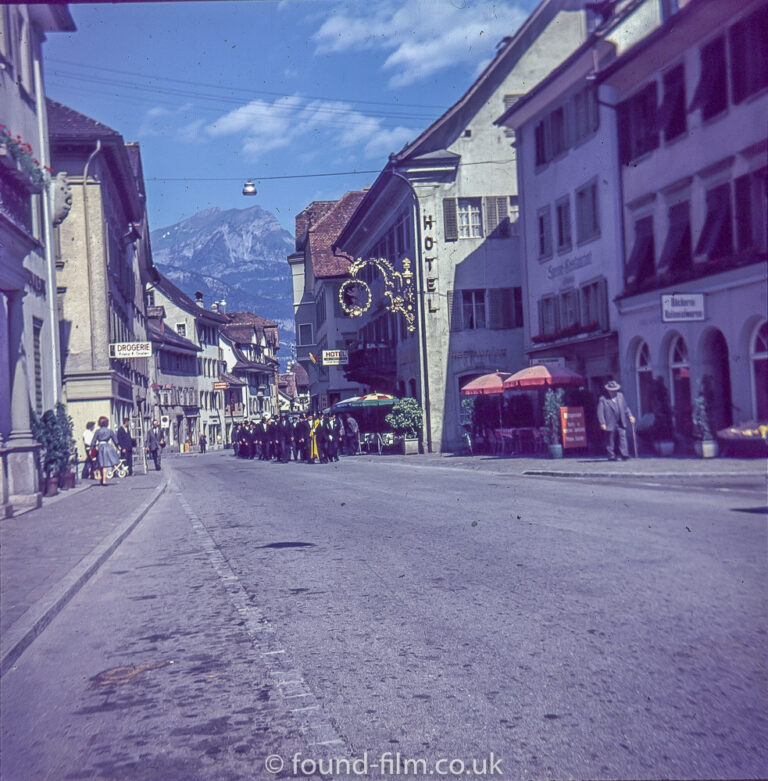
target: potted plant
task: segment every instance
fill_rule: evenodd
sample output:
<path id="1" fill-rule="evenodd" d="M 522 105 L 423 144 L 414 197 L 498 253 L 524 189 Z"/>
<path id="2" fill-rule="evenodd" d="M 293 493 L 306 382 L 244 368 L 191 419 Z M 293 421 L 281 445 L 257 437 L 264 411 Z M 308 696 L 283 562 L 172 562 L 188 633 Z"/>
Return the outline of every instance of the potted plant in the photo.
<path id="1" fill-rule="evenodd" d="M 654 378 L 652 392 L 652 411 L 654 419 L 651 431 L 656 451 L 659 455 L 670 456 L 674 451 L 675 443 L 672 412 L 669 399 L 669 393 L 662 377 Z"/>
<path id="2" fill-rule="evenodd" d="M 55 410 L 48 410 L 39 418 L 33 411 L 31 425 L 33 436 L 41 445 L 40 459 L 41 471 L 43 482 L 41 489 L 45 496 L 57 495 L 60 481 L 68 472 L 72 449 L 74 442 L 72 435 L 72 421 L 66 414 L 66 410 L 63 404 L 58 403 Z"/>
<path id="3" fill-rule="evenodd" d="M 561 434 L 561 423 L 560 408 L 563 403 L 564 390 L 562 388 L 555 391 L 551 388 L 548 388 L 545 396 L 544 407 L 544 417 L 545 423 L 550 435 L 549 453 L 552 458 L 563 458 L 563 448 Z"/>
<path id="4" fill-rule="evenodd" d="M 386 415 L 385 421 L 392 429 L 398 441 L 402 443 L 402 453 L 407 454 L 415 454 L 419 452 L 419 435 L 422 429 L 422 411 L 417 399 L 407 397 L 398 400 L 393 404 L 392 411 Z"/>
<path id="5" fill-rule="evenodd" d="M 703 458 L 717 457 L 718 448 L 712 428 L 711 412 L 713 397 L 712 383 L 710 375 L 706 375 L 700 380 L 699 391 L 694 403 L 693 414 L 693 427 L 694 447 L 698 455 Z"/>
<path id="6" fill-rule="evenodd" d="M 73 422 L 71 417 L 67 414 L 65 405 L 60 402 L 55 406 L 55 411 L 60 439 L 59 459 L 57 464 L 59 476 L 59 487 L 63 489 L 73 488 L 75 484 L 77 453 L 75 441 L 73 434 Z"/>

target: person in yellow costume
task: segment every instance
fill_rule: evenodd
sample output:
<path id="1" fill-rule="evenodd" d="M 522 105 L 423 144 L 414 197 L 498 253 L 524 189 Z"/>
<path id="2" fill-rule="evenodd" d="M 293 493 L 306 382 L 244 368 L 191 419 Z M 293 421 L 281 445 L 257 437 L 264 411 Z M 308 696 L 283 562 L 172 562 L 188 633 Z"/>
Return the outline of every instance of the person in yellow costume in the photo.
<path id="1" fill-rule="evenodd" d="M 322 420 L 320 415 L 316 414 L 310 425 L 310 454 L 309 463 L 314 463 L 320 458 L 318 449 L 317 436 L 318 430 L 322 424 Z"/>

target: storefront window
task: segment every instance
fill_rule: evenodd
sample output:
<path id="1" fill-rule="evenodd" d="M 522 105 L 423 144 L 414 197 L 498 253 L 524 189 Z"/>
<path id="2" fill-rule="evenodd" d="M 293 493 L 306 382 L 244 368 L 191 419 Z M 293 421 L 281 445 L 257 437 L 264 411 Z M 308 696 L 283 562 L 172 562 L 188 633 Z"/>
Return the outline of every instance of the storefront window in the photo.
<path id="1" fill-rule="evenodd" d="M 652 411 L 653 389 L 653 377 L 649 349 L 647 343 L 643 342 L 638 349 L 636 361 L 637 385 L 637 395 L 639 406 L 639 414 L 642 415 Z"/>
<path id="2" fill-rule="evenodd" d="M 751 358 L 753 370 L 754 388 L 754 405 L 756 417 L 759 421 L 768 421 L 768 320 L 757 329 L 753 341 L 751 353 Z"/>
<path id="3" fill-rule="evenodd" d="M 670 372 L 673 410 L 676 430 L 679 434 L 689 436 L 692 432 L 690 373 L 687 348 L 685 340 L 678 335 L 672 344 L 670 354 Z"/>

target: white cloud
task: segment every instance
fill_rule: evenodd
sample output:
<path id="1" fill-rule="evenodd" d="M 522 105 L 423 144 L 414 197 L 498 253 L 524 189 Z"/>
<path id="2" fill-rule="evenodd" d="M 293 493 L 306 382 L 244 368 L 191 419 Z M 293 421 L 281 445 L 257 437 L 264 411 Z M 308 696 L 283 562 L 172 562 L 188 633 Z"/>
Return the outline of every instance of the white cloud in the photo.
<path id="1" fill-rule="evenodd" d="M 384 119 L 362 113 L 343 101 L 304 100 L 298 94 L 278 99 L 271 103 L 259 99 L 224 115 L 204 128 L 204 132 L 214 138 L 229 136 L 239 137 L 243 155 L 250 160 L 256 160 L 272 150 L 290 147 L 307 150 L 322 146 L 329 146 L 337 151 L 357 150 L 366 158 L 379 157 L 393 151 L 398 151 L 405 141 L 417 135 L 417 131 L 400 126 L 393 128 L 384 127 Z"/>
<path id="2" fill-rule="evenodd" d="M 138 131 L 139 137 L 158 136 L 177 136 L 190 140 L 191 129 L 195 125 L 201 125 L 203 121 L 193 120 L 194 108 L 191 103 L 187 103 L 177 108 L 171 110 L 161 106 L 156 106 L 146 110 L 144 117 Z"/>
<path id="3" fill-rule="evenodd" d="M 504 36 L 513 34 L 529 13 L 513 0 L 461 0 L 410 0 L 404 3 L 397 0 L 382 0 L 378 3 L 349 3 L 323 22 L 313 37 L 317 53 L 344 53 L 354 51 L 379 50 L 388 53 L 381 69 L 390 73 L 390 87 L 401 87 L 426 79 L 441 70 L 459 64 L 475 65 L 478 60 L 486 60 L 493 55 L 496 45 Z"/>

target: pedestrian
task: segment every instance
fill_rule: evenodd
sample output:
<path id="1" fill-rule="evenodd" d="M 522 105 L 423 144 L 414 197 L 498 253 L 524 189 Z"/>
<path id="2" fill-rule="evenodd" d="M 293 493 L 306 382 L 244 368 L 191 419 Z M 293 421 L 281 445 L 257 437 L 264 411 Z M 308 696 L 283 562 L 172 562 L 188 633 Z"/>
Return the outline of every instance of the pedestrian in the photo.
<path id="1" fill-rule="evenodd" d="M 316 438 L 318 454 L 320 463 L 330 463 L 329 452 L 332 439 L 330 425 L 327 414 L 323 414 L 320 418 L 320 424 L 316 431 Z"/>
<path id="2" fill-rule="evenodd" d="M 347 451 L 350 455 L 354 455 L 358 454 L 360 450 L 359 435 L 359 425 L 355 418 L 349 413 L 346 418 L 344 429 L 346 433 Z"/>
<path id="3" fill-rule="evenodd" d="M 277 444 L 277 455 L 280 463 L 287 463 L 290 459 L 290 450 L 292 434 L 292 430 L 285 414 L 281 414 L 277 423 L 275 433 Z"/>
<path id="4" fill-rule="evenodd" d="M 147 441 L 146 450 L 151 456 L 154 462 L 156 472 L 161 470 L 161 454 L 162 450 L 165 446 L 165 442 L 158 421 L 154 420 L 151 428 L 147 435 Z"/>
<path id="5" fill-rule="evenodd" d="M 318 436 L 322 426 L 321 416 L 316 413 L 309 423 L 310 435 L 309 463 L 314 464 L 320 457 L 320 445 L 318 441 Z"/>
<path id="6" fill-rule="evenodd" d="M 311 456 L 310 451 L 311 446 L 309 417 L 306 413 L 302 413 L 296 426 L 295 433 L 296 448 L 298 457 L 306 463 L 310 463 Z"/>
<path id="7" fill-rule="evenodd" d="M 115 434 L 109 427 L 109 421 L 107 417 L 103 416 L 98 419 L 98 424 L 99 428 L 95 431 L 92 442 L 92 448 L 96 448 L 96 461 L 100 471 L 100 485 L 107 485 L 107 469 L 112 468 L 118 465 L 120 460 L 118 452 L 119 443 Z"/>
<path id="8" fill-rule="evenodd" d="M 133 449 L 136 443 L 135 439 L 131 437 L 129 426 L 130 422 L 129 418 L 125 418 L 117 433 L 117 437 L 120 455 L 125 462 L 127 467 L 129 476 L 133 476 Z"/>
<path id="9" fill-rule="evenodd" d="M 85 457 L 82 475 L 82 479 L 90 479 L 94 477 L 94 461 L 91 456 L 92 441 L 94 435 L 95 425 L 95 421 L 88 421 L 82 435 L 82 440 L 84 445 Z"/>
<path id="10" fill-rule="evenodd" d="M 339 455 L 345 432 L 343 424 L 333 411 L 329 414 L 328 425 L 328 456 L 330 461 L 339 461 Z"/>
<path id="11" fill-rule="evenodd" d="M 608 433 L 607 451 L 609 460 L 613 461 L 617 460 L 615 452 L 615 439 L 618 434 L 619 452 L 622 460 L 627 460 L 629 456 L 627 440 L 627 428 L 633 424 L 635 420 L 623 395 L 620 391 L 620 386 L 616 381 L 612 380 L 603 386 L 608 396 L 601 396 L 598 405 L 597 414 L 601 429 Z"/>
<path id="12" fill-rule="evenodd" d="M 203 454 L 206 452 L 207 442 L 207 438 L 205 434 L 201 434 L 199 439 L 200 453 Z"/>

